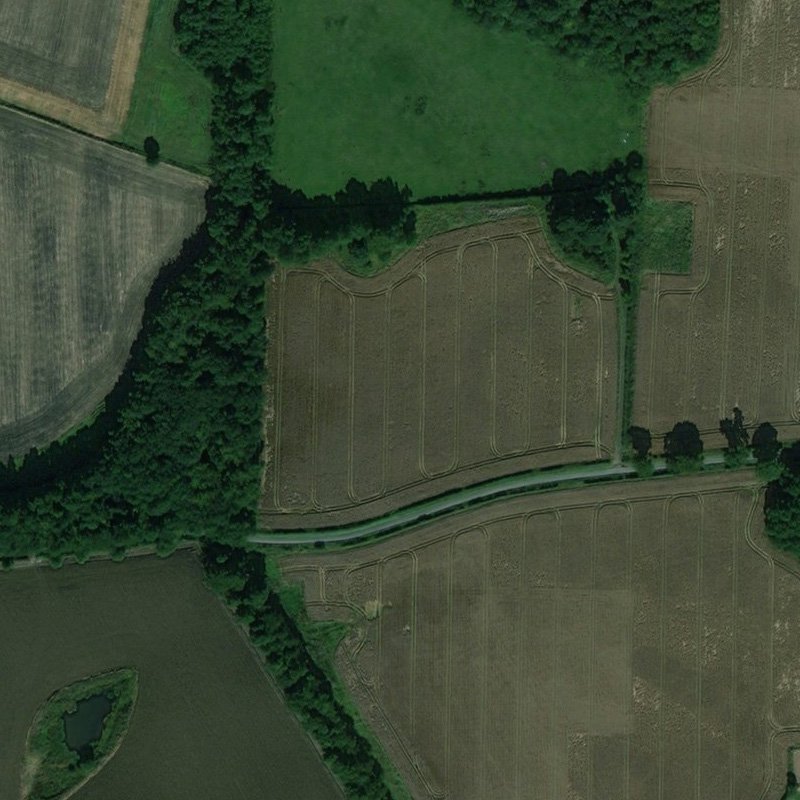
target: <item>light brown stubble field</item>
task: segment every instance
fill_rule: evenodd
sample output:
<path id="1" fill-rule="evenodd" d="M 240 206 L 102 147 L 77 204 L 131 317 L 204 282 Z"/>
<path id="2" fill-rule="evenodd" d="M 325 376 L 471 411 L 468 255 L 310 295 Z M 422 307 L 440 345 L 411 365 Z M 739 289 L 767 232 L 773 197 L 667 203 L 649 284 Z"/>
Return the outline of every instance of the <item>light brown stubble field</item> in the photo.
<path id="1" fill-rule="evenodd" d="M 0 172 L 5 177 L 0 190 L 0 238 L 6 250 L 0 266 L 0 459 L 49 443 L 88 417 L 115 383 L 141 322 L 144 299 L 159 268 L 179 252 L 183 239 L 191 235 L 204 218 L 206 181 L 167 165 L 149 166 L 143 158 L 8 109 L 0 109 Z"/>
<path id="2" fill-rule="evenodd" d="M 655 195 L 693 201 L 696 211 L 694 253 L 690 276 L 655 274 L 646 277 L 640 301 L 634 422 L 661 434 L 679 420 L 690 418 L 716 445 L 719 420 L 738 404 L 749 423 L 769 421 L 789 436 L 800 430 L 800 175 L 800 7 L 794 0 L 724 0 L 722 41 L 716 59 L 707 69 L 672 88 L 656 91 L 650 107 L 648 156 Z"/>
<path id="3" fill-rule="evenodd" d="M 0 9 L 0 99 L 104 138 L 110 138 L 121 130 L 128 110 L 149 9 L 149 0 L 26 0 L 4 4 Z"/>
<path id="4" fill-rule="evenodd" d="M 368 517 L 463 484 L 535 467 L 609 457 L 614 447 L 617 382 L 617 338 L 614 299 L 611 291 L 554 260 L 536 219 L 520 218 L 456 231 L 428 240 L 378 277 L 360 280 L 330 263 L 278 270 L 269 291 L 270 301 L 268 372 L 273 389 L 266 423 L 267 458 L 261 512 L 262 523 L 271 527 L 303 527 Z"/>
<path id="5" fill-rule="evenodd" d="M 800 665 L 796 652 L 800 574 L 794 561 L 774 551 L 762 532 L 761 491 L 752 476 L 716 474 L 597 487 L 505 501 L 458 515 L 369 547 L 287 557 L 281 567 L 289 580 L 302 582 L 312 617 L 346 619 L 353 625 L 338 654 L 339 667 L 360 708 L 397 763 L 416 798 L 452 797 L 461 800 L 639 800 L 643 798 L 748 800 L 780 796 L 785 784 L 786 750 L 800 731 Z"/>

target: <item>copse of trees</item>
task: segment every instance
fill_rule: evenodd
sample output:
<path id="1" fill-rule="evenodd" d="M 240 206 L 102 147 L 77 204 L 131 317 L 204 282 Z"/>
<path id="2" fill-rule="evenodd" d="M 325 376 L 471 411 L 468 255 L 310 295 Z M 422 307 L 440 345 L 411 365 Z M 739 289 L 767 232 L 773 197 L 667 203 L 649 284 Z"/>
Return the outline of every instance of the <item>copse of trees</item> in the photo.
<path id="1" fill-rule="evenodd" d="M 644 90 L 658 83 L 673 83 L 679 75 L 702 64 L 713 54 L 719 36 L 719 1 L 713 0 L 454 0 L 455 5 L 465 9 L 485 24 L 523 30 L 531 36 L 563 53 L 583 59 L 588 56 L 610 71 L 622 74 L 633 88 Z"/>
<path id="2" fill-rule="evenodd" d="M 644 196 L 645 179 L 642 156 L 633 150 L 624 161 L 615 158 L 604 170 L 589 172 L 581 170 L 571 173 L 561 169 L 555 170 L 551 182 L 542 187 L 542 192 L 550 195 L 546 205 L 548 224 L 564 254 L 585 263 L 606 282 L 616 279 L 629 282 L 630 267 L 623 262 L 629 238 L 632 234 L 632 219 Z"/>
<path id="3" fill-rule="evenodd" d="M 664 455 L 670 469 L 680 472 L 698 469 L 702 466 L 703 444 L 697 427 L 693 422 L 687 420 L 674 424 L 671 431 L 664 436 Z"/>
<path id="4" fill-rule="evenodd" d="M 309 197 L 303 192 L 274 182 L 271 189 L 269 222 L 274 232 L 274 239 L 278 255 L 301 257 L 313 254 L 316 244 L 333 240 L 349 240 L 348 245 L 351 255 L 356 255 L 361 248 L 366 256 L 370 239 L 375 235 L 386 235 L 399 239 L 412 240 L 417 217 L 409 205 L 411 192 L 408 186 L 400 187 L 389 177 L 375 181 L 369 185 L 352 178 L 344 188 L 332 196 L 320 195 Z"/>

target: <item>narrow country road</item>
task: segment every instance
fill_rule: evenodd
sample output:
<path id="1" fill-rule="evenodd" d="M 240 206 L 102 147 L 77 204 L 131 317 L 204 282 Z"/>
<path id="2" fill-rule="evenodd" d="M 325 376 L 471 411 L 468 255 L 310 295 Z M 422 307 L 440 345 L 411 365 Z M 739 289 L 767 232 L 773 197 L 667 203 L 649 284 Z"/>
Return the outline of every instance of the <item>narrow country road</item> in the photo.
<path id="1" fill-rule="evenodd" d="M 517 495 L 566 483 L 575 484 L 632 477 L 637 475 L 636 469 L 627 463 L 600 462 L 591 464 L 568 465 L 554 469 L 531 471 L 508 476 L 452 491 L 431 499 L 407 506 L 385 515 L 365 521 L 332 528 L 302 531 L 287 531 L 275 530 L 251 536 L 248 541 L 254 544 L 284 545 L 308 545 L 318 543 L 335 543 L 350 542 L 407 528 L 415 523 L 443 517 L 464 506 L 486 502 L 507 495 Z M 724 452 L 705 453 L 703 460 L 703 468 L 724 464 Z M 664 458 L 653 458 L 653 475 L 662 475 L 668 471 Z"/>

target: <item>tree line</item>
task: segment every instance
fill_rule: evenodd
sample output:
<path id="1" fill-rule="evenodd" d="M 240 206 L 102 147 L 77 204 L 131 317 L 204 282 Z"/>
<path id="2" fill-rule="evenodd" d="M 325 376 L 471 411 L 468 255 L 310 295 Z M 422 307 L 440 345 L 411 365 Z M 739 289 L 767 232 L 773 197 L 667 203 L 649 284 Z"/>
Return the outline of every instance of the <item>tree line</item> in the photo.
<path id="1" fill-rule="evenodd" d="M 298 625 L 286 608 L 279 591 L 268 578 L 263 554 L 209 542 L 203 549 L 202 558 L 209 583 L 223 598 L 239 621 L 246 626 L 250 638 L 265 658 L 269 671 L 283 692 L 287 702 L 319 745 L 326 761 L 344 786 L 347 797 L 353 800 L 392 800 L 392 792 L 387 788 L 384 768 L 369 742 L 358 730 L 353 719 L 337 698 L 333 685 L 320 665 L 311 654 Z"/>
<path id="2" fill-rule="evenodd" d="M 591 57 L 611 72 L 621 74 L 633 88 L 643 91 L 659 83 L 672 83 L 683 73 L 704 63 L 713 53 L 719 36 L 719 0 L 453 0 L 456 6 L 464 9 L 484 24 L 519 30 L 565 54 L 581 59 Z"/>

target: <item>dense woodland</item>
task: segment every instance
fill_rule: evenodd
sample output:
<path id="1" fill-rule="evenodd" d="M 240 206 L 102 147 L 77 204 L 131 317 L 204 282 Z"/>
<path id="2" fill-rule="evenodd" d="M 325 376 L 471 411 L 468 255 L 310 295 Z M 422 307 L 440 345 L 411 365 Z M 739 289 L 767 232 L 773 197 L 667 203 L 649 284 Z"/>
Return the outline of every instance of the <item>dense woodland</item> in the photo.
<path id="1" fill-rule="evenodd" d="M 719 0 L 454 0 L 455 5 L 462 7 L 486 24 L 521 30 L 562 52 L 580 58 L 593 57 L 610 71 L 621 74 L 637 89 L 646 89 L 660 83 L 672 83 L 681 74 L 704 63 L 712 54 L 717 43 L 719 23 Z"/>

